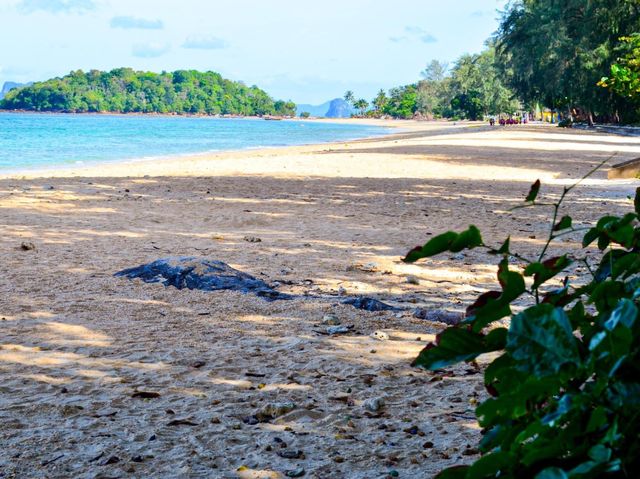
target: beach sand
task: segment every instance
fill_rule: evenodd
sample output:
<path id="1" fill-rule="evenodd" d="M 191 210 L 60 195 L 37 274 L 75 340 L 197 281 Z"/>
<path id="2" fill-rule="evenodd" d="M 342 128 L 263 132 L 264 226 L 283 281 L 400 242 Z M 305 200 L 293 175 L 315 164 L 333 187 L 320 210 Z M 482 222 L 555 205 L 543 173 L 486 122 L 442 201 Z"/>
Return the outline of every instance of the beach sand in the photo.
<path id="1" fill-rule="evenodd" d="M 613 163 L 640 156 L 640 140 L 539 126 L 502 128 L 450 123 L 386 122 L 404 131 L 385 138 L 321 145 L 226 153 L 150 162 L 125 163 L 18 174 L 0 179 L 0 207 L 2 216 L 0 302 L 0 477 L 38 478 L 153 477 L 284 477 L 285 472 L 303 468 L 309 478 L 379 478 L 394 470 L 402 477 L 431 477 L 444 467 L 474 461 L 480 432 L 472 409 L 484 396 L 481 369 L 467 364 L 434 374 L 410 367 L 411 360 L 445 325 L 413 317 L 415 307 L 462 312 L 477 294 L 495 286 L 495 258 L 476 251 L 440 257 L 409 266 L 398 261 L 409 249 L 448 229 L 459 230 L 472 223 L 480 228 L 487 243 L 498 245 L 508 236 L 524 255 L 539 249 L 549 231 L 547 209 L 506 210 L 522 201 L 534 179 L 543 182 L 542 194 L 552 198 L 602 160 L 616 153 Z M 178 290 L 112 276 L 117 271 L 168 256 L 198 256 L 221 260 L 289 293 L 335 296 L 328 300 L 313 299 L 269 302 L 241 293 Z M 636 180 L 606 181 L 606 169 L 598 172 L 570 195 L 566 204 L 577 226 L 586 225 L 603 214 L 628 210 Z M 340 303 L 342 294 L 371 296 L 406 309 L 402 312 L 365 312 Z M 272 421 L 250 426 L 242 420 L 270 403 L 295 402 L 296 409 Z M 320 334 L 326 314 L 354 328 L 348 335 L 332 336 Z M 362 402 L 383 397 L 385 405 L 377 412 L 367 411 Z M 578 234 L 565 237 L 555 248 L 575 249 Z M 139 391 L 159 393 L 157 398 L 132 397 Z M 375 331 L 387 332 L 388 340 L 372 337 Z M 23 250 L 21 243 L 33 243 L 35 249 Z"/>

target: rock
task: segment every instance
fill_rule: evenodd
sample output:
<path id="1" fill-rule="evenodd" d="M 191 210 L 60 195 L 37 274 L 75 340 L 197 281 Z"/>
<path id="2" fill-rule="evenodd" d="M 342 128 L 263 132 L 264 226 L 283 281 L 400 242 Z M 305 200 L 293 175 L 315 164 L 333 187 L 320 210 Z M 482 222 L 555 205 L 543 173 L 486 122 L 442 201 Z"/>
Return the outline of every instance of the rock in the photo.
<path id="1" fill-rule="evenodd" d="M 277 452 L 279 456 L 283 458 L 290 459 L 300 459 L 304 457 L 304 453 L 300 450 L 287 449 L 285 450 Z"/>
<path id="2" fill-rule="evenodd" d="M 372 398 L 368 399 L 363 402 L 363 408 L 368 411 L 374 413 L 381 411 L 385 404 L 384 398 L 378 397 L 376 398 Z"/>
<path id="3" fill-rule="evenodd" d="M 368 263 L 364 264 L 357 263 L 347 266 L 346 271 L 348 272 L 355 271 L 359 271 L 369 273 L 374 273 L 379 271 L 379 266 L 375 263 Z"/>
<path id="4" fill-rule="evenodd" d="M 30 242 L 22 242 L 20 248 L 24 251 L 36 250 L 36 247 L 34 243 Z"/>
<path id="5" fill-rule="evenodd" d="M 460 323 L 463 318 L 461 314 L 437 309 L 431 310 L 422 308 L 418 308 L 414 310 L 414 315 L 416 318 L 423 319 L 430 321 L 439 322 L 450 325 L 456 325 Z"/>
<path id="6" fill-rule="evenodd" d="M 336 325 L 340 325 L 340 321 L 336 316 L 331 314 L 328 314 L 323 317 L 322 324 L 335 326 Z"/>
<path id="7" fill-rule="evenodd" d="M 173 286 L 179 289 L 187 288 L 206 291 L 229 290 L 239 291 L 245 293 L 252 293 L 267 300 L 290 299 L 291 296 L 278 292 L 262 281 L 248 274 L 235 269 L 220 261 L 194 257 L 175 257 L 162 259 L 140 266 L 123 270 L 114 275 L 118 277 L 125 277 L 131 279 L 138 278 L 148 283 L 155 283 L 160 282 L 165 286 Z"/>
<path id="8" fill-rule="evenodd" d="M 410 275 L 406 277 L 406 281 L 407 283 L 415 285 L 419 285 L 420 283 L 420 281 L 416 276 Z"/>
<path id="9" fill-rule="evenodd" d="M 378 331 L 373 332 L 371 336 L 379 340 L 389 340 L 389 336 L 386 332 L 378 330 Z"/>
<path id="10" fill-rule="evenodd" d="M 288 477 L 295 478 L 304 476 L 306 472 L 304 468 L 297 468 L 297 469 L 285 471 L 285 476 Z"/>
<path id="11" fill-rule="evenodd" d="M 347 291 L 346 290 L 344 287 L 340 286 L 338 289 L 338 295 L 343 296 L 345 295 Z"/>
<path id="12" fill-rule="evenodd" d="M 244 236 L 243 240 L 252 243 L 257 243 L 262 242 L 261 238 L 253 236 Z"/>
<path id="13" fill-rule="evenodd" d="M 279 403 L 271 403 L 267 404 L 257 411 L 254 417 L 260 422 L 267 422 L 278 417 L 288 413 L 296 409 L 296 405 L 292 402 L 283 402 Z"/>
<path id="14" fill-rule="evenodd" d="M 341 303 L 351 305 L 357 308 L 372 312 L 379 311 L 396 311 L 400 309 L 394 307 L 375 299 L 367 297 L 354 297 L 346 299 Z"/>
<path id="15" fill-rule="evenodd" d="M 341 326 L 331 326 L 326 329 L 327 334 L 331 335 L 344 334 L 349 333 L 352 328 L 353 330 L 353 326 L 345 326 L 339 325 Z"/>
<path id="16" fill-rule="evenodd" d="M 251 415 L 253 416 L 249 416 L 245 417 L 242 419 L 245 424 L 251 425 L 255 425 L 259 423 L 260 422 L 256 415 Z"/>

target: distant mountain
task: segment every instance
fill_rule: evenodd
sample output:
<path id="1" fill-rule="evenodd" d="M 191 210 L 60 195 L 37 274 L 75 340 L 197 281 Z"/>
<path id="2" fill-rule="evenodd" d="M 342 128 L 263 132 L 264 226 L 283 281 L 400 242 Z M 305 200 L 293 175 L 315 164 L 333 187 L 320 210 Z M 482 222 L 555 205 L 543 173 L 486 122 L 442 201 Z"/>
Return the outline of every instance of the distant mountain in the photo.
<path id="1" fill-rule="evenodd" d="M 338 98 L 331 101 L 329 108 L 325 116 L 331 118 L 346 118 L 350 117 L 353 111 L 350 105 L 344 100 L 340 98 Z"/>
<path id="2" fill-rule="evenodd" d="M 2 99 L 10 90 L 24 86 L 28 86 L 32 84 L 33 83 L 25 83 L 9 82 L 5 82 L 1 90 L 0 91 L 0 99 Z"/>
<path id="3" fill-rule="evenodd" d="M 347 118 L 351 116 L 352 110 L 347 102 L 340 98 L 336 98 L 336 99 L 326 102 L 320 105 L 298 104 L 296 108 L 296 113 L 298 117 L 303 112 L 308 112 L 312 116 L 316 117 L 339 118 Z"/>

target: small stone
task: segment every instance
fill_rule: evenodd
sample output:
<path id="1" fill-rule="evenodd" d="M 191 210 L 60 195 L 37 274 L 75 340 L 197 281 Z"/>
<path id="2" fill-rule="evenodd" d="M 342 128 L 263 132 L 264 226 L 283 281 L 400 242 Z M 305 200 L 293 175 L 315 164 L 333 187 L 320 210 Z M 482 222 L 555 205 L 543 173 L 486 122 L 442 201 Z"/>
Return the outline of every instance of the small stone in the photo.
<path id="1" fill-rule="evenodd" d="M 285 476 L 288 477 L 295 478 L 304 476 L 306 472 L 304 468 L 297 468 L 297 469 L 285 471 Z"/>
<path id="2" fill-rule="evenodd" d="M 283 458 L 288 459 L 300 459 L 304 457 L 304 453 L 300 450 L 286 449 L 286 450 L 278 452 L 278 455 Z"/>
<path id="3" fill-rule="evenodd" d="M 398 471 L 394 470 L 390 470 L 392 471 L 389 471 L 388 475 L 391 477 L 399 477 L 399 475 Z"/>
<path id="4" fill-rule="evenodd" d="M 384 407 L 385 403 L 384 399 L 380 397 L 375 398 L 366 399 L 363 403 L 363 408 L 369 412 L 376 413 L 380 411 Z"/>
<path id="5" fill-rule="evenodd" d="M 36 247 L 34 243 L 30 242 L 22 242 L 20 248 L 22 249 L 20 250 L 27 251 L 36 250 Z"/>
<path id="6" fill-rule="evenodd" d="M 267 422 L 278 417 L 288 413 L 296 409 L 296 405 L 292 402 L 284 402 L 280 403 L 271 403 L 267 404 L 260 409 L 254 416 L 259 422 Z"/>
<path id="7" fill-rule="evenodd" d="M 406 277 L 406 282 L 410 284 L 417 285 L 421 284 L 420 283 L 420 281 L 417 277 L 413 275 L 410 275 Z"/>
<path id="8" fill-rule="evenodd" d="M 337 463 L 343 463 L 345 461 L 344 457 L 340 456 L 335 456 L 334 458 L 333 456 L 333 461 Z"/>
<path id="9" fill-rule="evenodd" d="M 328 315 L 324 315 L 322 322 L 323 324 L 333 326 L 340 325 L 340 321 L 336 316 L 331 314 L 326 314 Z"/>
<path id="10" fill-rule="evenodd" d="M 350 328 L 346 326 L 331 326 L 327 328 L 327 334 L 332 335 L 340 334 L 344 334 L 349 332 L 351 328 Z"/>
<path id="11" fill-rule="evenodd" d="M 377 330 L 373 334 L 372 332 L 372 337 L 374 337 L 374 338 L 382 341 L 387 340 L 389 340 L 389 336 L 386 332 Z"/>
<path id="12" fill-rule="evenodd" d="M 418 434 L 419 430 L 420 429 L 416 426 L 412 426 L 410 427 L 403 430 L 403 431 L 409 434 L 414 435 Z"/>
<path id="13" fill-rule="evenodd" d="M 250 425 L 255 425 L 259 423 L 260 422 L 256 416 L 257 415 L 253 415 L 245 417 L 244 416 L 243 421 L 244 423 Z"/>
<path id="14" fill-rule="evenodd" d="M 206 365 L 206 362 L 204 361 L 199 360 L 192 363 L 192 367 L 198 369 Z"/>
<path id="15" fill-rule="evenodd" d="M 340 286 L 338 289 L 338 295 L 342 296 L 346 294 L 347 292 L 347 291 L 344 287 Z"/>
<path id="16" fill-rule="evenodd" d="M 212 417 L 210 421 L 213 424 L 220 424 L 221 422 L 220 418 L 216 417 Z"/>
<path id="17" fill-rule="evenodd" d="M 244 236 L 243 240 L 252 243 L 257 243 L 262 242 L 261 238 L 254 236 Z"/>
<path id="18" fill-rule="evenodd" d="M 423 445 L 424 450 L 425 449 L 429 449 L 434 447 L 434 443 L 430 441 L 426 441 Z"/>
<path id="19" fill-rule="evenodd" d="M 101 463 L 101 465 L 110 465 L 115 464 L 120 462 L 120 458 L 116 456 L 110 456 L 110 457 Z"/>

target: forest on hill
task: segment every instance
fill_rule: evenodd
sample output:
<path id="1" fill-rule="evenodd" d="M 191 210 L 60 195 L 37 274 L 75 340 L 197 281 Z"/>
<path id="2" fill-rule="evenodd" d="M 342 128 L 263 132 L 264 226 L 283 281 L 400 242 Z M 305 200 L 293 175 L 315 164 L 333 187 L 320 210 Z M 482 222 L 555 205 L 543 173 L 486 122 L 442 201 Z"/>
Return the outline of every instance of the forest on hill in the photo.
<path id="1" fill-rule="evenodd" d="M 130 68 L 119 68 L 108 72 L 93 70 L 86 72 L 78 70 L 60 78 L 55 78 L 25 87 L 9 91 L 0 103 L 0 109 L 55 112 L 73 112 L 164 113 L 221 115 L 274 115 L 295 116 L 295 106 L 293 102 L 272 99 L 267 93 L 256 86 L 249 87 L 241 82 L 231 81 L 214 72 L 201 72 L 193 70 L 183 70 L 159 73 L 134 71 Z"/>

